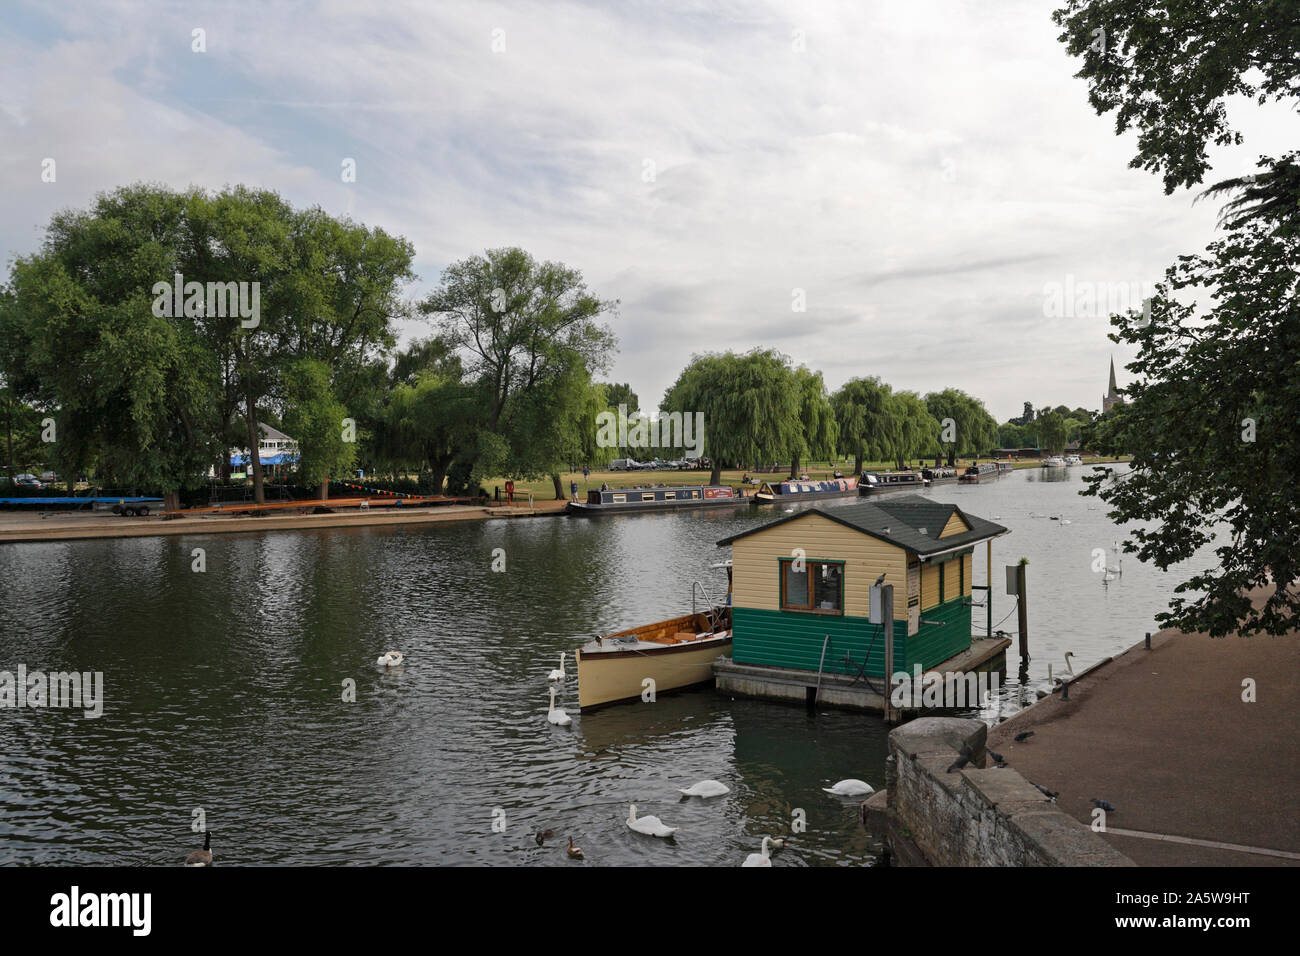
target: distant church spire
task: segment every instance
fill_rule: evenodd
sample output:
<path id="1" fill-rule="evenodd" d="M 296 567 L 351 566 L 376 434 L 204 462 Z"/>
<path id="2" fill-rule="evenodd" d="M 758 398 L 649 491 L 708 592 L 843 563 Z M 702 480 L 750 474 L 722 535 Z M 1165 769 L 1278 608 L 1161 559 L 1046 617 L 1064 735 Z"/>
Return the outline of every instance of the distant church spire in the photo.
<path id="1" fill-rule="evenodd" d="M 1102 403 L 1102 408 L 1103 414 L 1110 411 L 1118 402 L 1122 400 L 1122 392 L 1118 389 L 1117 384 L 1113 355 L 1110 361 L 1109 383 L 1108 392 L 1103 396 Z"/>

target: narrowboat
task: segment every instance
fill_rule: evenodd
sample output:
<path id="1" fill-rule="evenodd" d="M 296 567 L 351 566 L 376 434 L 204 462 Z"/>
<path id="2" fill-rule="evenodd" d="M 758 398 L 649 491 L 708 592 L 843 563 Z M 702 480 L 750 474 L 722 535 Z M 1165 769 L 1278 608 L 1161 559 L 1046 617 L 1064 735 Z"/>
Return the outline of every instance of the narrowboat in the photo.
<path id="1" fill-rule="evenodd" d="M 858 482 L 856 478 L 850 477 L 818 481 L 804 480 L 786 480 L 776 483 L 763 482 L 754 497 L 755 504 L 769 504 L 780 501 L 808 500 L 852 496 L 858 494 Z"/>
<path id="2" fill-rule="evenodd" d="M 1010 461 L 999 461 L 997 464 L 999 475 L 1001 477 L 1014 471 L 1016 466 Z"/>
<path id="3" fill-rule="evenodd" d="M 991 462 L 970 465 L 960 479 L 964 482 L 977 482 L 1001 477 L 1002 471 L 997 463 Z"/>
<path id="4" fill-rule="evenodd" d="M 954 482 L 958 481 L 959 475 L 957 468 L 943 466 L 939 466 L 932 468 L 928 468 L 922 469 L 921 474 L 932 485 Z"/>
<path id="5" fill-rule="evenodd" d="M 864 497 L 888 492 L 908 490 L 914 491 L 923 489 L 931 483 L 920 473 L 909 471 L 901 472 L 864 472 L 859 487 L 859 494 Z"/>
<path id="6" fill-rule="evenodd" d="M 698 486 L 646 487 L 588 490 L 586 502 L 569 502 L 565 509 L 568 514 L 591 516 L 617 513 L 659 511 L 688 507 L 721 507 L 747 504 L 750 500 L 729 486 L 702 485 Z"/>

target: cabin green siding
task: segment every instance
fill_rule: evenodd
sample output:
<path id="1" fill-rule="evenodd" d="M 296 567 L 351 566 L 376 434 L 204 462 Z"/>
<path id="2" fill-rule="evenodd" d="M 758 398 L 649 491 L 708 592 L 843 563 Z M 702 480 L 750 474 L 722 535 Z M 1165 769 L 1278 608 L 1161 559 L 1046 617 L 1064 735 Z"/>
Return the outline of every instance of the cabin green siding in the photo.
<path id="1" fill-rule="evenodd" d="M 793 612 L 742 607 L 732 607 L 733 640 L 732 657 L 737 663 L 818 671 L 824 639 L 830 634 L 825 656 L 825 673 L 846 673 L 843 661 L 847 652 L 855 662 L 853 674 L 871 649 L 866 674 L 883 677 L 884 647 L 876 625 L 861 617 Z M 927 670 L 970 646 L 971 636 L 971 611 L 962 597 L 925 610 L 924 620 L 945 623 L 921 624 L 916 635 L 907 637 L 907 620 L 894 621 L 894 671 L 910 670 L 915 663 Z"/>

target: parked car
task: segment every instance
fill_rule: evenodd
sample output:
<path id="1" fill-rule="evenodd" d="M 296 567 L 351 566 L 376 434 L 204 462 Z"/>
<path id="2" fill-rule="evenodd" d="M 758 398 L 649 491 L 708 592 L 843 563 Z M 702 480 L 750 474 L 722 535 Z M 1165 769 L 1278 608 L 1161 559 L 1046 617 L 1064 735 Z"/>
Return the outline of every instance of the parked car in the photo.
<path id="1" fill-rule="evenodd" d="M 59 477 L 53 470 L 47 470 L 39 476 L 40 481 L 47 483 L 58 481 Z"/>
<path id="2" fill-rule="evenodd" d="M 28 473 L 16 475 L 13 481 L 15 485 L 21 487 L 28 487 L 38 489 L 42 487 L 42 483 L 38 477 Z"/>
<path id="3" fill-rule="evenodd" d="M 634 459 L 628 458 L 614 459 L 609 466 L 609 470 L 614 471 L 628 471 L 635 470 L 640 467 L 639 463 Z"/>

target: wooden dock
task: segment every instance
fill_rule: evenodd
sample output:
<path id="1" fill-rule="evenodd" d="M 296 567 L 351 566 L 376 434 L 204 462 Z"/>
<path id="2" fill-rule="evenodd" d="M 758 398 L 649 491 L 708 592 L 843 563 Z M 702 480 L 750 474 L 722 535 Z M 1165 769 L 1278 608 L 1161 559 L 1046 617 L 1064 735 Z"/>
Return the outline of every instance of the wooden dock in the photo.
<path id="1" fill-rule="evenodd" d="M 817 703 L 824 706 L 884 713 L 884 701 L 877 690 L 885 690 L 880 677 L 856 678 L 840 673 L 823 673 L 819 676 L 815 671 L 780 667 L 739 664 L 724 656 L 713 664 L 717 690 L 725 694 L 803 704 Z M 943 673 L 965 673 L 1005 669 L 1005 652 L 1012 642 L 1005 638 L 974 638 L 968 648 L 928 670 Z M 903 714 L 917 714 L 921 709 L 908 706 L 902 709 Z"/>

